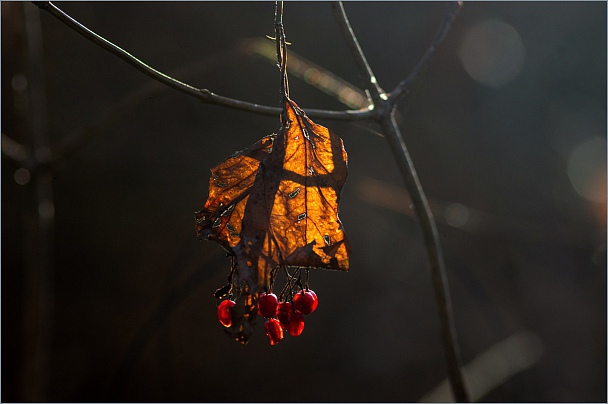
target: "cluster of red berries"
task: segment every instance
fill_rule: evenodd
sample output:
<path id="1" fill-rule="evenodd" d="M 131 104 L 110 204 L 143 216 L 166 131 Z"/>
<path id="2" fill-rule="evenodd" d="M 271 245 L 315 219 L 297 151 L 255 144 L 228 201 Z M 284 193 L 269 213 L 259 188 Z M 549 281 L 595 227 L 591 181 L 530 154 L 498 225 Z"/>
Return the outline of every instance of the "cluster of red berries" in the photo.
<path id="1" fill-rule="evenodd" d="M 270 345 L 276 345 L 284 336 L 284 330 L 293 336 L 299 336 L 303 332 L 304 326 L 304 316 L 313 312 L 318 307 L 318 299 L 314 291 L 310 290 L 302 290 L 293 295 L 293 303 L 288 301 L 280 302 L 275 294 L 261 293 L 258 304 L 258 314 L 268 319 L 264 326 L 265 331 L 270 341 Z"/>
<path id="2" fill-rule="evenodd" d="M 273 293 L 262 293 L 259 298 L 258 303 L 258 314 L 268 319 L 264 326 L 265 331 L 270 341 L 270 345 L 276 345 L 280 340 L 284 338 L 284 330 L 293 336 L 299 336 L 303 332 L 304 326 L 304 316 L 314 312 L 318 305 L 318 298 L 313 290 L 301 290 L 294 294 L 292 302 L 288 301 L 279 302 L 278 297 Z M 230 310 L 236 303 L 231 300 L 223 300 L 218 307 L 218 319 L 222 325 L 229 328 L 232 324 L 232 319 Z"/>

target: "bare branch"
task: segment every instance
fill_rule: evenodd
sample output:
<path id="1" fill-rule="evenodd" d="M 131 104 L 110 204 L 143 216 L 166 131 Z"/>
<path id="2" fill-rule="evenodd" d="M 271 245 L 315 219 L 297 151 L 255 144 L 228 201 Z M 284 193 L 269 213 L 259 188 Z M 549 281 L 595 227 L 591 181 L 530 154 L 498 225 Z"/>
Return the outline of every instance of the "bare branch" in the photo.
<path id="1" fill-rule="evenodd" d="M 462 365 L 455 327 L 448 281 L 436 224 L 431 209 L 400 131 L 394 119 L 394 113 L 389 116 L 382 116 L 380 124 L 391 149 L 411 198 L 416 215 L 420 222 L 428 257 L 435 297 L 438 308 L 449 378 L 454 396 L 458 402 L 469 402 L 467 390 L 464 384 L 461 369 Z"/>
<path id="2" fill-rule="evenodd" d="M 398 85 L 388 97 L 380 87 L 351 27 L 342 3 L 333 3 L 334 15 L 358 67 L 372 98 L 372 108 L 363 108 L 358 110 L 336 111 L 307 109 L 307 113 L 310 117 L 352 121 L 359 119 L 377 120 L 380 124 L 396 160 L 413 203 L 416 214 L 420 221 L 431 269 L 432 280 L 438 307 L 449 376 L 455 398 L 459 401 L 468 401 L 468 394 L 463 381 L 446 272 L 435 222 L 427 200 L 398 127 L 394 119 L 394 108 L 397 101 L 418 76 L 444 38 L 456 15 L 461 6 L 461 2 L 455 2 L 448 11 L 437 35 L 426 52 L 410 74 Z M 38 6 L 51 14 L 86 38 L 117 56 L 160 83 L 203 101 L 244 111 L 268 115 L 279 115 L 283 109 L 246 102 L 217 95 L 206 89 L 201 89 L 191 86 L 152 68 L 135 57 L 82 25 L 70 17 L 50 2 L 33 2 Z M 276 31 L 277 48 L 282 76 L 286 80 L 284 38 L 282 28 Z M 284 89 L 287 90 L 287 82 L 283 81 Z M 282 35 L 282 46 L 279 39 Z M 280 21 L 277 16 L 276 24 Z"/>
<path id="3" fill-rule="evenodd" d="M 342 2 L 332 3 L 334 10 L 334 16 L 346 40 L 360 72 L 366 79 L 366 86 L 371 94 L 375 115 L 389 144 L 413 203 L 416 215 L 419 219 L 425 242 L 440 320 L 449 378 L 454 396 L 458 402 L 469 402 L 469 396 L 463 380 L 460 356 L 453 315 L 448 281 L 437 229 L 428 201 L 419 180 L 414 166 L 402 136 L 394 118 L 394 110 L 397 99 L 405 90 L 408 83 L 417 77 L 422 67 L 428 61 L 443 38 L 452 22 L 461 3 L 457 3 L 457 7 L 449 11 L 439 33 L 426 53 L 403 83 L 403 89 L 398 86 L 396 94 L 390 99 L 378 85 L 377 81 L 360 47 L 346 15 Z"/>
<path id="4" fill-rule="evenodd" d="M 51 146 L 53 162 L 68 158 L 85 146 L 96 137 L 102 135 L 114 124 L 140 103 L 154 95 L 170 88 L 157 81 L 149 81 L 130 92 L 85 126 L 76 129 L 60 139 Z M 170 73 L 172 76 L 189 77 L 204 75 L 205 72 L 215 71 L 226 66 L 233 66 L 251 54 L 255 53 L 266 56 L 264 52 L 259 49 L 268 41 L 260 39 L 251 40 L 247 39 L 241 45 L 204 58 L 200 60 L 184 66 Z M 290 52 L 292 62 L 297 61 L 301 70 L 312 67 L 331 79 L 335 84 L 347 89 L 359 99 L 366 101 L 363 92 L 321 67 Z M 10 154 L 12 150 L 16 150 L 9 141 L 15 142 L 3 134 L 2 139 L 2 151 L 8 156 L 18 160 Z M 331 92 L 331 88 L 325 87 L 320 83 L 310 83 L 318 88 L 322 88 L 325 92 L 338 98 L 342 96 L 339 92 Z M 27 150 L 27 155 L 21 160 L 28 161 L 29 169 L 35 169 L 38 163 L 28 156 L 31 154 Z M 273 62 L 276 66 L 276 55 L 273 53 Z M 290 63 L 287 69 L 294 68 L 294 63 Z M 294 76 L 304 78 L 301 73 Z M 5 143 L 5 137 L 9 139 Z"/>
<path id="5" fill-rule="evenodd" d="M 342 2 L 333 2 L 332 5 L 336 21 L 345 39 L 360 73 L 364 78 L 366 87 L 370 92 L 371 97 L 375 104 L 377 104 L 382 96 L 385 96 L 383 91 L 380 87 L 366 58 L 351 27 L 347 16 L 343 6 Z"/>
<path id="6" fill-rule="evenodd" d="M 199 89 L 175 79 L 151 67 L 116 45 L 92 31 L 72 18 L 50 2 L 33 2 L 37 6 L 46 11 L 89 40 L 117 56 L 148 76 L 174 89 L 203 101 L 243 111 L 266 115 L 279 115 L 283 109 L 276 107 L 272 107 L 225 97 L 214 93 L 206 89 Z M 307 115 L 314 118 L 321 118 L 337 120 L 347 120 L 368 119 L 371 115 L 371 111 L 365 108 L 357 110 L 338 111 L 307 109 Z"/>
<path id="7" fill-rule="evenodd" d="M 462 6 L 462 2 L 461 0 L 449 3 L 449 9 L 447 12 L 438 32 L 425 53 L 408 76 L 395 87 L 391 92 L 389 96 L 389 101 L 393 104 L 403 95 L 405 94 L 411 85 L 418 77 L 423 68 L 426 66 L 438 47 L 445 37 Z"/>

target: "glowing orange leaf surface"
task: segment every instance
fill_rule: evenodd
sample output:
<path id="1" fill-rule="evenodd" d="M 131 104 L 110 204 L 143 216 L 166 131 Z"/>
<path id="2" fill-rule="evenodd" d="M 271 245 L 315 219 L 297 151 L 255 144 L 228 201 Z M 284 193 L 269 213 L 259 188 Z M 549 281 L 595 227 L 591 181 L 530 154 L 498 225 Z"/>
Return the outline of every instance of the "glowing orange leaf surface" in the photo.
<path id="1" fill-rule="evenodd" d="M 251 322 L 255 314 L 254 306 L 258 295 L 270 282 L 271 271 L 278 266 L 288 266 L 348 270 L 350 247 L 338 216 L 338 206 L 341 190 L 347 176 L 347 155 L 341 139 L 326 128 L 311 121 L 293 101 L 285 97 L 282 126 L 278 134 L 266 136 L 250 147 L 225 160 L 212 170 L 208 198 L 202 211 L 196 212 L 196 229 L 198 237 L 216 240 L 230 253 L 236 257 L 235 279 L 239 296 L 246 297 L 245 308 L 240 310 L 245 320 Z M 237 324 L 233 334 L 239 340 L 248 329 L 242 330 L 243 324 Z"/>

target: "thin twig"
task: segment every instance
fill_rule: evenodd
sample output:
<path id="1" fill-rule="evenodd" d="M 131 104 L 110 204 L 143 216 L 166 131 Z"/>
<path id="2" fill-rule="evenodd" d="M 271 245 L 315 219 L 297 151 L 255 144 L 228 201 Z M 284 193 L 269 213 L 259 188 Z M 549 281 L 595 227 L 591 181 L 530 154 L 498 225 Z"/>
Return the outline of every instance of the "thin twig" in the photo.
<path id="1" fill-rule="evenodd" d="M 446 14 L 438 32 L 423 56 L 406 78 L 399 83 L 390 93 L 389 97 L 389 101 L 393 104 L 403 95 L 405 94 L 411 85 L 418 77 L 422 70 L 427 64 L 435 52 L 438 47 L 445 37 L 462 6 L 462 1 L 450 2 L 448 11 Z"/>
<path id="2" fill-rule="evenodd" d="M 437 229 L 429 204 L 402 136 L 394 118 L 394 113 L 396 98 L 389 100 L 378 86 L 370 67 L 351 27 L 341 2 L 332 4 L 335 17 L 348 44 L 360 72 L 368 78 L 367 86 L 371 93 L 376 119 L 379 123 L 392 151 L 412 201 L 416 215 L 419 219 L 427 251 L 436 301 L 438 307 L 449 378 L 454 396 L 458 402 L 469 402 L 469 395 L 463 381 L 458 343 L 455 328 L 448 282 Z M 416 77 L 420 68 L 433 53 L 438 42 L 434 41 L 414 73 L 412 77 Z M 440 29 L 439 41 L 445 36 L 446 29 Z M 452 21 L 455 13 L 450 11 L 446 20 Z"/>
<path id="3" fill-rule="evenodd" d="M 282 112 L 282 108 L 267 106 L 226 97 L 216 94 L 207 89 L 200 89 L 184 83 L 153 68 L 116 45 L 97 34 L 75 20 L 50 2 L 32 2 L 37 6 L 46 11 L 77 32 L 102 48 L 107 50 L 148 76 L 174 89 L 205 102 L 211 103 L 243 111 L 266 115 L 278 115 Z M 307 109 L 307 116 L 315 118 L 321 118 L 337 120 L 349 120 L 366 119 L 371 116 L 371 111 L 366 108 L 356 110 L 336 111 L 327 110 Z"/>
<path id="4" fill-rule="evenodd" d="M 385 98 L 384 92 L 380 87 L 374 74 L 365 56 L 351 27 L 345 11 L 342 2 L 332 2 L 332 6 L 335 19 L 342 33 L 353 56 L 358 69 L 364 79 L 366 88 L 370 93 L 372 99 L 375 103 L 379 102 L 380 98 L 384 96 Z"/>
<path id="5" fill-rule="evenodd" d="M 283 1 L 275 1 L 275 18 L 274 22 L 276 50 L 277 61 L 280 71 L 280 94 L 284 97 L 289 97 L 289 87 L 287 75 L 287 56 L 286 41 L 283 24 Z"/>

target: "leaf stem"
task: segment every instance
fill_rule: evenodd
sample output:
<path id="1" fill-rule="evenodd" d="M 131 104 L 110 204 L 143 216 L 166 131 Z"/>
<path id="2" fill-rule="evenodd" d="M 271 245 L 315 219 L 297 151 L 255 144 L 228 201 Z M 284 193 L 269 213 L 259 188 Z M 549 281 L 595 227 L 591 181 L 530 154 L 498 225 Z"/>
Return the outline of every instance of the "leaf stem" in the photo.
<path id="1" fill-rule="evenodd" d="M 289 87 L 287 75 L 287 56 L 286 41 L 282 19 L 283 15 L 283 1 L 275 1 L 275 18 L 274 22 L 276 50 L 277 56 L 277 63 L 279 67 L 281 80 L 280 85 L 280 92 L 282 97 L 289 97 Z"/>

